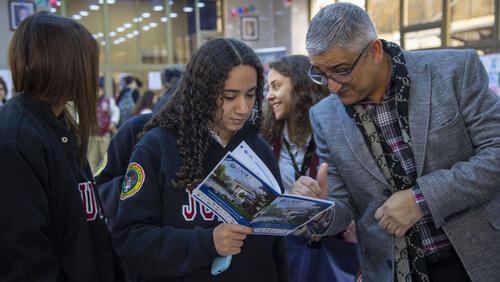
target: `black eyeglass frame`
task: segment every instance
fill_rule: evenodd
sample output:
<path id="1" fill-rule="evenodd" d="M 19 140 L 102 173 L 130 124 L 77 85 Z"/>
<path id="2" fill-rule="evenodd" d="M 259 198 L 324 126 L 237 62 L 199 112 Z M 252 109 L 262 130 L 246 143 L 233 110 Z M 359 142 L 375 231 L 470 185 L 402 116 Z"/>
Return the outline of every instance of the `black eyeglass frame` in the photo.
<path id="1" fill-rule="evenodd" d="M 346 83 L 347 83 L 353 80 L 352 74 L 351 74 L 354 69 L 364 53 L 369 46 L 370 46 L 371 42 L 364 47 L 357 58 L 354 62 L 350 69 L 347 70 L 342 72 L 330 74 L 331 75 L 321 74 L 312 74 L 311 71 L 314 66 L 314 65 L 311 64 L 307 74 L 310 79 L 314 82 L 321 85 L 328 85 L 329 78 L 336 82 L 341 84 Z M 351 80 L 342 82 L 343 81 L 338 81 L 335 77 L 341 76 L 344 75 L 349 75 Z M 320 80 L 316 80 L 316 78 L 318 79 Z"/>

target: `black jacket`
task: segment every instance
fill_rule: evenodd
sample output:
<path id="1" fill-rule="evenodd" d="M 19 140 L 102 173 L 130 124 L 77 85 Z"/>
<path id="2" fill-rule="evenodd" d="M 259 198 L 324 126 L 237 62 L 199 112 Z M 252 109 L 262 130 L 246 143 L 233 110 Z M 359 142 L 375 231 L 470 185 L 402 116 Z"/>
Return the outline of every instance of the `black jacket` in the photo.
<path id="1" fill-rule="evenodd" d="M 88 163 L 79 167 L 76 139 L 63 121 L 57 118 L 46 103 L 35 100 L 22 93 L 8 102 L 0 111 L 0 174 L 2 195 L 0 199 L 0 225 L 3 229 L 0 233 L 0 281 L 115 281 L 114 264 L 110 238 L 107 231 L 96 193 L 94 193 L 92 177 Z"/>
<path id="2" fill-rule="evenodd" d="M 151 118 L 153 114 L 143 114 L 132 117 L 121 126 L 116 134 L 112 137 L 106 153 L 102 161 L 96 171 L 94 176 L 97 184 L 97 189 L 103 204 L 104 213 L 107 220 L 107 225 L 111 230 L 117 211 L 117 207 L 121 190 L 121 185 L 130 157 L 132 151 L 137 142 L 137 135 L 141 132 L 143 127 Z"/>
<path id="3" fill-rule="evenodd" d="M 213 229 L 220 223 L 215 215 L 195 201 L 188 190 L 178 190 L 172 188 L 171 182 L 180 163 L 176 135 L 173 131 L 160 128 L 155 128 L 147 133 L 134 148 L 124 186 L 131 189 L 124 189 L 121 195 L 112 232 L 115 246 L 120 257 L 133 273 L 139 273 L 143 281 L 287 281 L 287 269 L 286 248 L 283 237 L 256 235 L 249 235 L 245 241 L 241 253 L 233 256 L 230 268 L 215 277 L 210 274 L 211 263 L 217 255 L 213 240 Z M 275 177 L 279 180 L 279 169 L 275 158 L 269 146 L 257 135 L 254 127 L 248 124 L 234 135 L 225 149 L 215 140 L 211 143 L 204 162 L 204 171 L 208 174 L 221 159 L 228 150 L 233 150 L 243 140 L 249 145 L 271 170 Z"/>

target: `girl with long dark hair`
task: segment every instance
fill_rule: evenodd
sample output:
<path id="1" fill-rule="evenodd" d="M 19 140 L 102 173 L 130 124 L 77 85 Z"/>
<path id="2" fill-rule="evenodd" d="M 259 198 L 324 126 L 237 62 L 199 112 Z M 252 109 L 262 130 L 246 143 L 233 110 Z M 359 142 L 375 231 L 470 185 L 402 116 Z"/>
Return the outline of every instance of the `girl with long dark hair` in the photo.
<path id="1" fill-rule="evenodd" d="M 234 150 L 241 141 L 245 141 L 272 171 L 275 177 L 279 180 L 279 169 L 270 147 L 257 134 L 261 121 L 261 108 L 264 82 L 263 69 L 255 53 L 243 43 L 234 39 L 213 39 L 204 44 L 193 55 L 188 64 L 179 90 L 160 111 L 146 125 L 141 139 L 133 151 L 123 185 L 117 214 L 112 230 L 117 251 L 127 267 L 140 278 L 149 281 L 287 281 L 287 266 L 283 237 L 251 235 L 253 229 L 241 225 L 221 223 L 216 216 L 192 197 L 192 191 L 208 174 L 229 150 Z M 217 256 L 233 255 L 230 267 L 216 277 L 210 274 L 211 263 Z"/>
<path id="2" fill-rule="evenodd" d="M 93 179 L 86 157 L 88 140 L 96 121 L 96 96 L 98 77 L 99 48 L 91 33 L 76 21 L 45 12 L 39 12 L 26 18 L 17 28 L 12 38 L 9 49 L 9 61 L 14 89 L 18 93 L 0 110 L 0 173 L 2 192 L 0 199 L 0 224 L 3 228 L 0 234 L 0 281 L 114 281 L 114 265 L 111 244 L 97 196 L 93 188 Z M 73 108 L 79 119 L 78 124 L 66 106 L 69 101 L 73 102 Z"/>

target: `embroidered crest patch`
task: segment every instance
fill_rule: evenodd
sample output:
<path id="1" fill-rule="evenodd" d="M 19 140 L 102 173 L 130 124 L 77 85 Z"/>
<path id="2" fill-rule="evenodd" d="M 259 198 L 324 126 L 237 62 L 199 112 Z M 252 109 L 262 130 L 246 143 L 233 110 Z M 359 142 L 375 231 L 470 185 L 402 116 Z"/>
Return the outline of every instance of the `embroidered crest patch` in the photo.
<path id="1" fill-rule="evenodd" d="M 107 152 L 106 152 L 103 158 L 99 164 L 95 172 L 94 173 L 94 177 L 98 176 L 103 170 L 106 167 L 107 163 Z"/>
<path id="2" fill-rule="evenodd" d="M 145 177 L 143 169 L 138 163 L 133 162 L 129 164 L 122 187 L 122 191 L 120 197 L 121 201 L 125 199 L 132 196 L 139 191 L 142 186 Z"/>

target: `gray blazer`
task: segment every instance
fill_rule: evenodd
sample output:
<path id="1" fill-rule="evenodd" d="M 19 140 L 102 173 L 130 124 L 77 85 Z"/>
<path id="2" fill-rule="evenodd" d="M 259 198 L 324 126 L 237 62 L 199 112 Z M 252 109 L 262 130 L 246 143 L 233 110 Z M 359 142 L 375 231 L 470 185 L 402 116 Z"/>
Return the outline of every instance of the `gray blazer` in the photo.
<path id="1" fill-rule="evenodd" d="M 471 50 L 441 50 L 429 51 L 404 52 L 411 81 L 409 108 L 409 126 L 418 176 L 417 182 L 423 193 L 436 225 L 444 229 L 473 281 L 500 281 L 500 164 L 500 99 L 488 87 L 488 77 L 475 51 Z M 310 110 L 310 117 L 320 161 L 328 163 L 329 199 L 335 201 L 332 223 L 324 234 L 337 234 L 354 219 L 358 238 L 362 271 L 364 281 L 393 281 L 393 236 L 380 228 L 374 217 L 376 209 L 386 201 L 390 187 L 371 155 L 361 132 L 346 113 L 344 107 L 336 95 L 329 95 Z"/>

